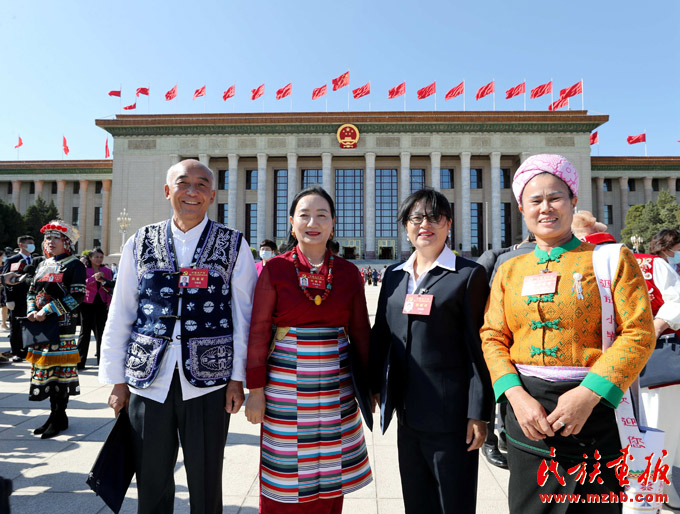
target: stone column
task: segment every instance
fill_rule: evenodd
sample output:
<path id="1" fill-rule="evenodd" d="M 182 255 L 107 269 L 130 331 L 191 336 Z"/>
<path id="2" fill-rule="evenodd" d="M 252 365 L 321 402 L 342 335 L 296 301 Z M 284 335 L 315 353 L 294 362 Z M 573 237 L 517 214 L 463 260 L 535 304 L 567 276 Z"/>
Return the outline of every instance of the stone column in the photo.
<path id="1" fill-rule="evenodd" d="M 322 156 L 322 186 L 335 201 L 335 191 L 333 187 L 332 166 L 332 154 L 328 152 L 324 152 L 321 156 Z"/>
<path id="2" fill-rule="evenodd" d="M 44 180 L 34 180 L 35 190 L 35 200 L 37 201 L 38 198 L 42 198 L 43 193 L 44 189 Z"/>
<path id="3" fill-rule="evenodd" d="M 676 195 L 676 188 L 677 178 L 675 177 L 669 177 L 668 176 L 667 181 L 668 190 L 671 195 L 675 197 Z"/>
<path id="4" fill-rule="evenodd" d="M 16 210 L 20 212 L 20 202 L 21 180 L 12 180 L 12 201 Z"/>
<path id="5" fill-rule="evenodd" d="M 405 151 L 400 153 L 401 165 L 400 169 L 399 190 L 399 204 L 401 205 L 406 198 L 410 195 L 410 152 Z M 410 254 L 410 242 L 408 239 L 407 234 L 402 225 L 398 223 L 398 232 L 400 257 L 403 259 L 407 258 Z"/>
<path id="6" fill-rule="evenodd" d="M 79 252 L 81 252 L 89 246 L 90 242 L 88 239 L 87 229 L 88 221 L 89 221 L 87 213 L 88 206 L 87 197 L 89 181 L 87 180 L 80 180 L 80 193 L 79 191 L 80 198 L 80 202 L 78 226 L 80 233 L 79 245 L 78 246 Z"/>
<path id="7" fill-rule="evenodd" d="M 462 210 L 461 208 L 462 217 L 461 221 L 462 227 L 462 256 L 471 256 L 471 211 L 470 188 L 470 168 L 471 152 L 461 152 L 460 156 L 461 164 L 461 196 Z"/>
<path id="8" fill-rule="evenodd" d="M 287 204 L 289 209 L 291 207 L 294 198 L 297 193 L 299 181 L 299 174 L 297 166 L 297 153 L 291 152 L 287 154 L 288 173 L 287 196 Z"/>
<path id="9" fill-rule="evenodd" d="M 491 241 L 493 249 L 501 249 L 501 190 L 500 186 L 501 170 L 500 166 L 501 156 L 501 152 L 494 152 L 490 153 L 491 175 Z M 488 242 L 485 241 L 484 251 L 488 248 Z M 484 223 L 488 223 L 487 219 Z"/>
<path id="10" fill-rule="evenodd" d="M 64 211 L 65 207 L 65 194 L 66 180 L 57 180 L 57 195 L 56 200 L 57 198 L 56 204 L 60 217 L 65 220 L 65 215 Z"/>
<path id="11" fill-rule="evenodd" d="M 211 219 L 216 220 L 218 207 L 216 200 L 208 209 L 208 217 Z M 199 162 L 210 169 L 210 155 L 202 153 L 199 156 Z M 218 186 L 218 179 L 213 169 L 214 178 L 213 183 L 213 190 L 217 190 Z"/>
<path id="12" fill-rule="evenodd" d="M 652 178 L 650 177 L 644 177 L 643 179 L 644 191 L 644 202 L 647 203 L 652 201 Z"/>
<path id="13" fill-rule="evenodd" d="M 604 214 L 605 210 L 604 205 L 604 183 L 605 179 L 602 177 L 596 177 L 596 186 L 597 210 L 597 221 L 604 223 Z"/>
<path id="14" fill-rule="evenodd" d="M 228 225 L 232 228 L 236 228 L 238 201 L 238 162 L 239 156 L 236 154 L 228 154 L 228 166 L 229 170 L 228 189 Z"/>
<path id="15" fill-rule="evenodd" d="M 431 158 L 430 175 L 430 184 L 432 188 L 438 191 L 441 189 L 441 175 L 440 171 L 441 165 L 441 152 L 431 152 L 430 156 Z"/>
<path id="16" fill-rule="evenodd" d="M 366 169 L 365 174 L 364 200 L 365 210 L 364 218 L 365 234 L 365 251 L 366 259 L 376 259 L 376 196 L 375 192 L 376 188 L 375 165 L 376 154 L 372 152 L 365 153 L 365 165 Z"/>
<path id="17" fill-rule="evenodd" d="M 267 153 L 258 153 L 257 156 L 258 167 L 257 196 L 257 241 L 248 241 L 251 245 L 257 248 L 258 243 L 266 238 L 266 227 L 267 219 L 266 215 L 267 183 Z"/>
<path id="18" fill-rule="evenodd" d="M 625 225 L 625 220 L 628 208 L 628 177 L 619 177 L 620 193 L 621 215 L 620 227 L 623 228 Z"/>
<path id="19" fill-rule="evenodd" d="M 101 242 L 103 251 L 107 256 L 109 253 L 110 229 L 109 225 L 110 221 L 110 201 L 112 180 L 102 180 L 102 224 L 101 231 L 102 237 Z"/>
<path id="20" fill-rule="evenodd" d="M 525 240 L 528 236 L 528 229 L 523 215 L 521 216 L 522 222 L 522 239 Z M 533 154 L 529 152 L 521 152 L 520 155 L 520 164 L 521 164 L 528 158 Z"/>

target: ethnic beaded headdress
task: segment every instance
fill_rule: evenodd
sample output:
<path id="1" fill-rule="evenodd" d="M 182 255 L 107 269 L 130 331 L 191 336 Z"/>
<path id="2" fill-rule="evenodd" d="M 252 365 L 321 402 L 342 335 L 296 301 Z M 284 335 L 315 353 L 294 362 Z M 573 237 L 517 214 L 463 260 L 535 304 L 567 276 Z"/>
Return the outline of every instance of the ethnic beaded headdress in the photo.
<path id="1" fill-rule="evenodd" d="M 63 237 L 69 239 L 72 244 L 75 244 L 79 238 L 79 231 L 74 227 L 61 220 L 52 220 L 41 228 L 40 231 L 45 237 L 50 236 L 54 236 Z"/>

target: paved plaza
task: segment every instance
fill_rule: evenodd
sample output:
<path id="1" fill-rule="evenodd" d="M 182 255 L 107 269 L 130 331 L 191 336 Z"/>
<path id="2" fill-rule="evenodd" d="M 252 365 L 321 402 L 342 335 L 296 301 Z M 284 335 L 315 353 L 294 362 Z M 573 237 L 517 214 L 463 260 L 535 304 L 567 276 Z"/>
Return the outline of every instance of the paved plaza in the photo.
<path id="1" fill-rule="evenodd" d="M 112 410 L 106 406 L 110 387 L 98 384 L 95 360 L 91 357 L 86 370 L 81 373 L 81 394 L 69 401 L 69 429 L 53 439 L 42 440 L 31 433 L 49 415 L 49 402 L 28 402 L 29 364 L 25 362 L 0 365 L 0 475 L 13 480 L 15 492 L 10 499 L 13 514 L 26 514 L 38 512 L 76 512 L 80 514 L 111 512 L 85 483 L 87 475 L 113 423 Z M 238 415 L 232 416 L 225 455 L 225 466 L 223 478 L 224 512 L 231 514 L 257 514 L 258 500 L 259 427 L 249 424 L 241 410 Z M 365 433 L 375 481 L 368 486 L 346 497 L 344 512 L 348 514 L 396 514 L 404 512 L 399 478 L 396 441 L 396 425 L 394 422 L 386 435 Z M 508 472 L 489 465 L 484 458 L 480 458 L 477 512 L 493 514 L 507 513 Z M 176 513 L 189 512 L 188 493 L 182 455 L 180 450 L 176 473 Z M 136 513 L 136 485 L 133 479 L 121 512 Z M 366 286 L 367 298 L 372 319 L 376 308 L 379 287 Z M 0 351 L 9 351 L 7 331 L 0 333 Z M 376 427 L 380 419 L 375 416 Z"/>

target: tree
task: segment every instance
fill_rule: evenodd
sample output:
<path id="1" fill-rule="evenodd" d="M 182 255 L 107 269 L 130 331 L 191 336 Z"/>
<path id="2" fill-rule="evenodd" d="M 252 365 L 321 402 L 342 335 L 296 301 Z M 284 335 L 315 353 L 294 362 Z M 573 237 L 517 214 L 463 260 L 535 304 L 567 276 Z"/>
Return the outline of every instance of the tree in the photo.
<path id="1" fill-rule="evenodd" d="M 8 204 L 0 200 L 0 248 L 10 247 L 13 248 L 17 248 L 17 238 L 25 233 L 24 230 L 24 220 L 20 213 L 17 211 L 13 204 Z"/>
<path id="2" fill-rule="evenodd" d="M 48 205 L 42 198 L 38 197 L 35 203 L 29 207 L 24 215 L 24 229 L 26 234 L 31 235 L 36 243 L 42 241 L 43 237 L 39 230 L 50 221 L 59 218 L 59 213 L 53 201 Z"/>
<path id="3" fill-rule="evenodd" d="M 643 242 L 639 249 L 640 252 L 648 251 L 649 243 L 655 234 L 664 228 L 678 228 L 680 225 L 680 207 L 676 202 L 675 197 L 667 191 L 662 190 L 659 194 L 656 202 L 652 202 L 631 206 L 626 216 L 625 226 L 621 232 L 622 242 L 632 247 L 631 238 L 634 234 L 643 238 Z"/>

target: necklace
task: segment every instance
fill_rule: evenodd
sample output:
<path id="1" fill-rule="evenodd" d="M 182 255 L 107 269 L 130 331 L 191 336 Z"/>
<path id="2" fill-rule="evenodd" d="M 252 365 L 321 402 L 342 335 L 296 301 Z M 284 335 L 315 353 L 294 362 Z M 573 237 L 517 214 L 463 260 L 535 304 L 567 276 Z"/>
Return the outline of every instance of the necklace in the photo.
<path id="1" fill-rule="evenodd" d="M 300 288 L 308 299 L 318 306 L 328 297 L 332 288 L 334 256 L 331 254 L 329 258 L 328 273 L 326 279 L 326 288 L 322 296 L 320 295 L 312 296 L 309 292 L 307 287 L 300 285 Z M 293 261 L 296 272 L 296 276 L 299 285 L 299 278 L 300 272 L 298 255 L 299 249 L 297 246 L 292 253 Z M 323 263 L 321 265 L 317 266 L 310 262 L 314 269 L 319 268 Z"/>

